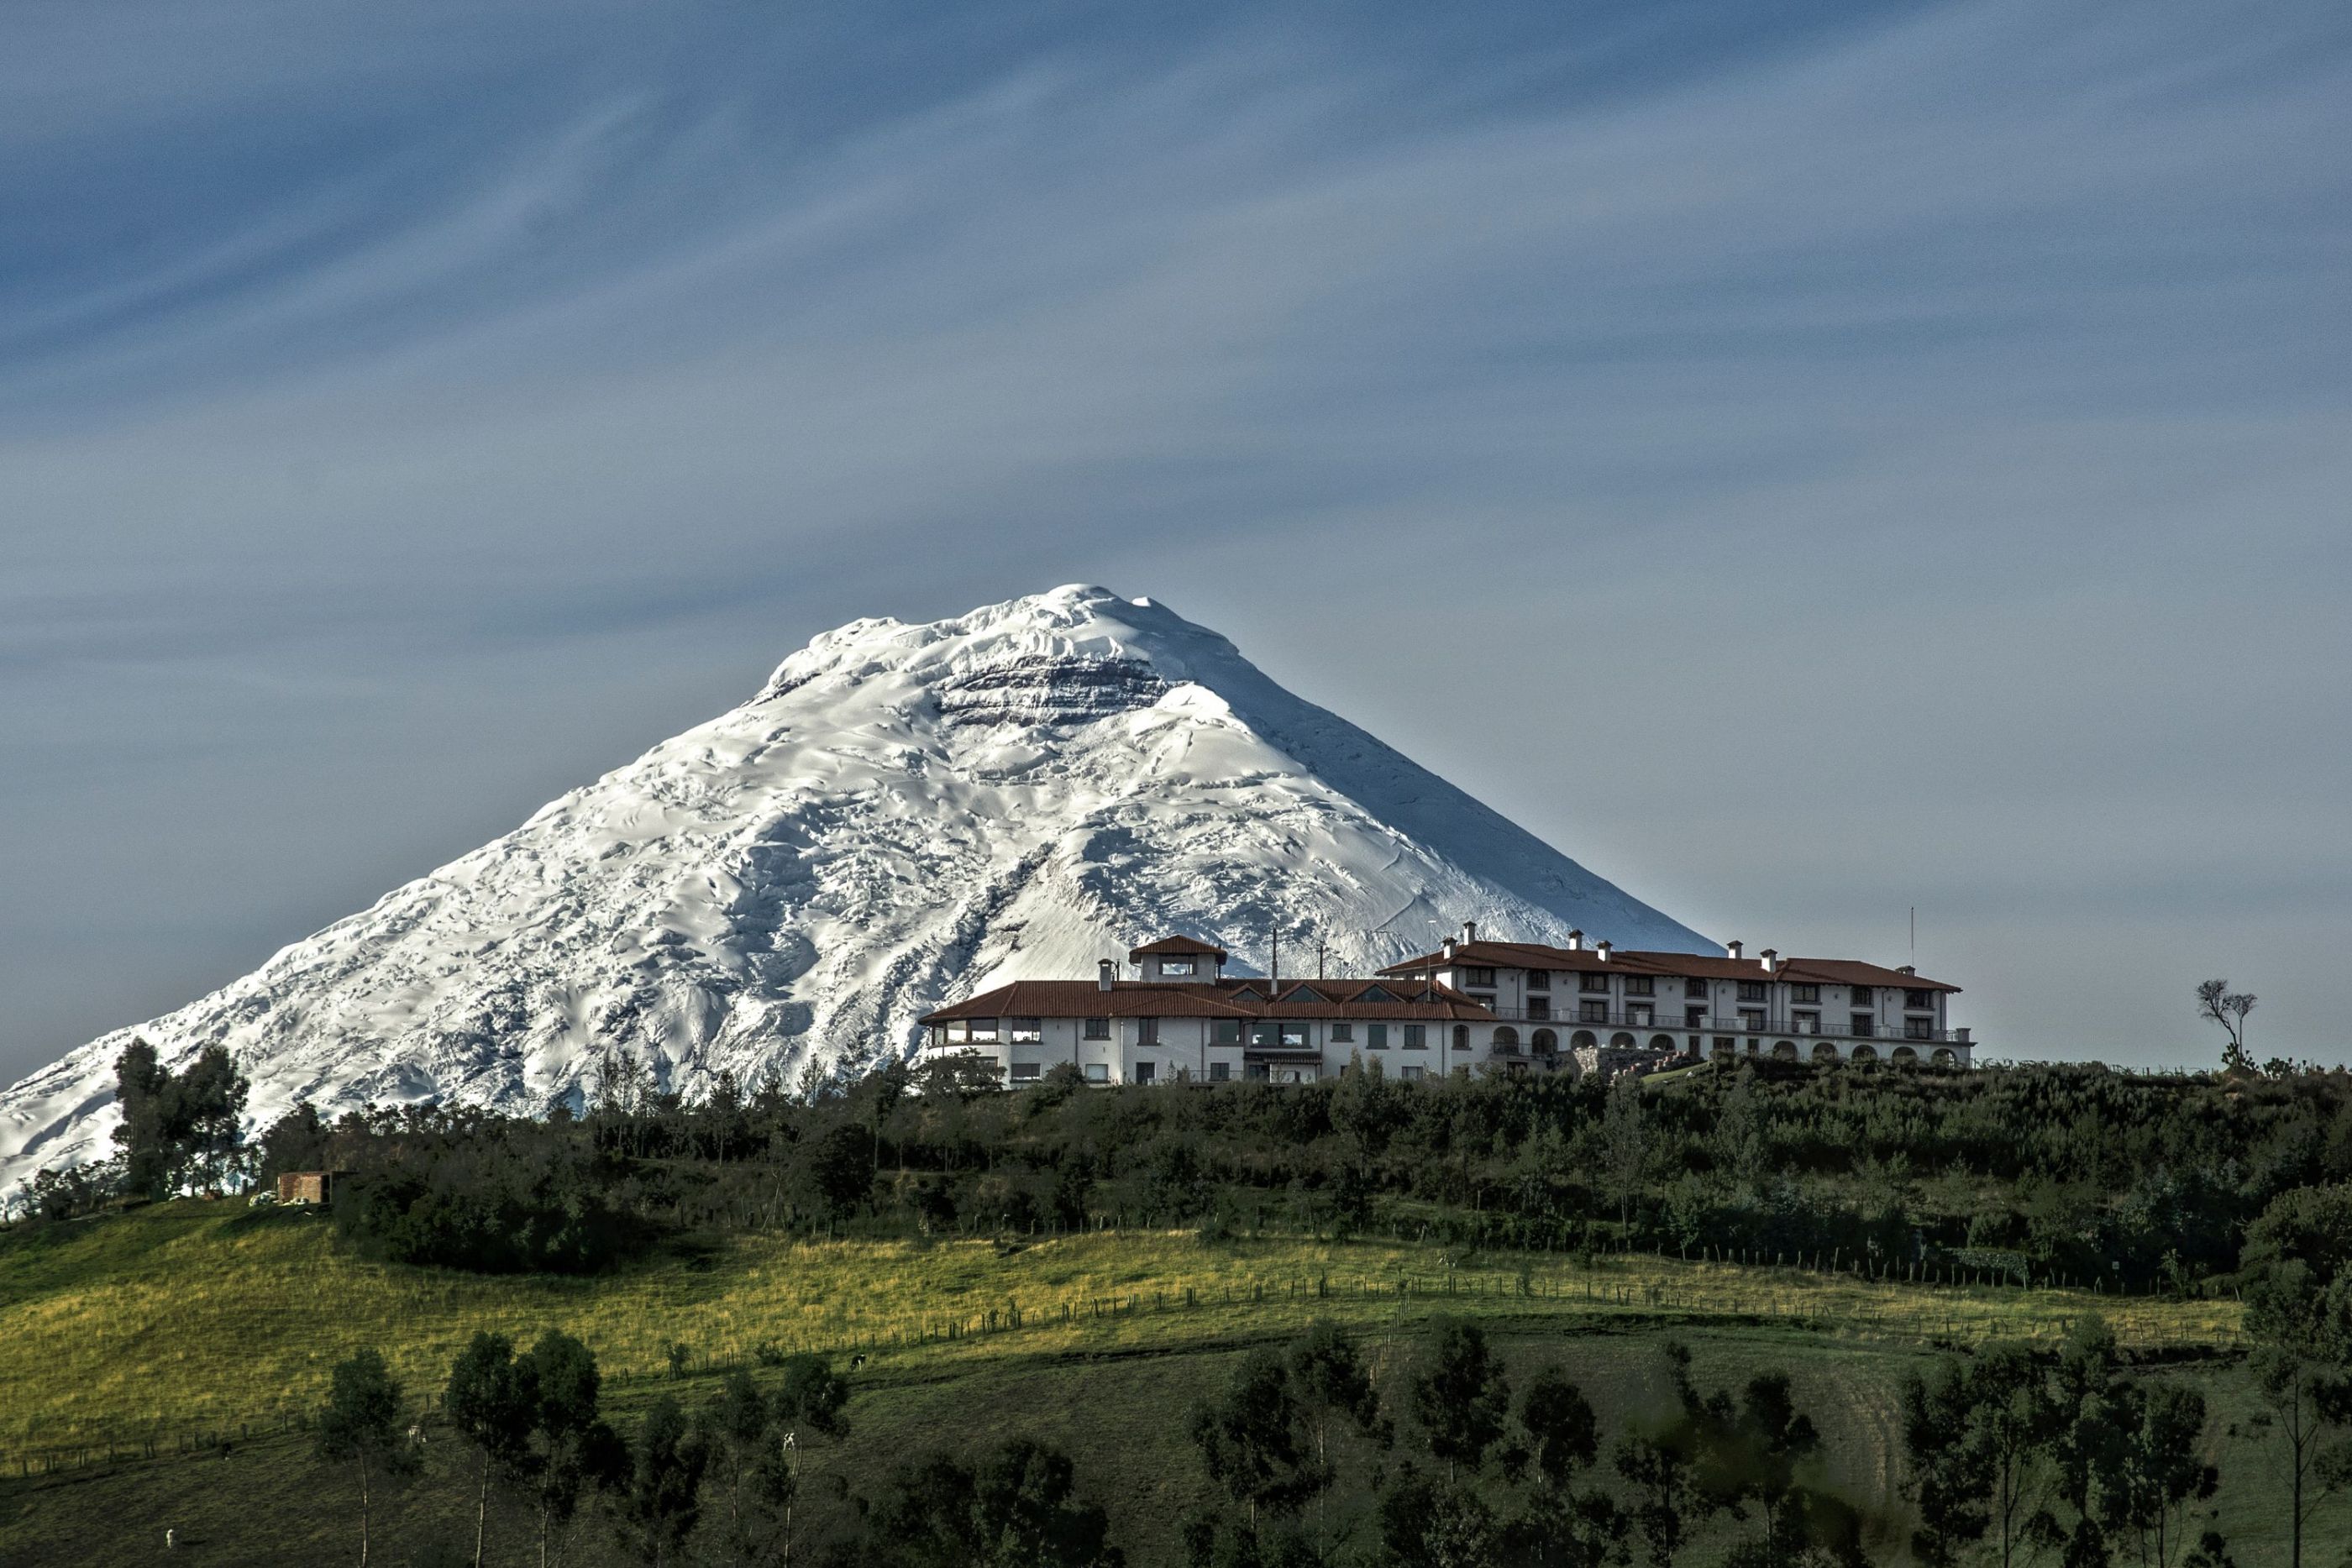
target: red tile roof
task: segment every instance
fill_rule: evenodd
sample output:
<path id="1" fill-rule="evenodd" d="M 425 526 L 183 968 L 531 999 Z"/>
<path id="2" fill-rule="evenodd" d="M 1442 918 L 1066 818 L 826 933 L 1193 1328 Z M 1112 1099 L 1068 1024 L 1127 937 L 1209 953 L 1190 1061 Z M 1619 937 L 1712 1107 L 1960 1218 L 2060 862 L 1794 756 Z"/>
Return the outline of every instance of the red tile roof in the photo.
<path id="1" fill-rule="evenodd" d="M 1453 958 L 1435 952 L 1392 965 L 1380 971 L 1384 976 L 1420 975 L 1453 965 L 1579 971 L 1612 971 L 1662 977 L 1782 981 L 1915 988 L 1957 993 L 1959 987 L 1857 960 L 1786 958 L 1769 974 L 1756 959 L 1654 951 L 1616 950 L 1605 960 L 1591 949 L 1572 950 L 1539 945 L 1481 940 L 1456 944 Z"/>

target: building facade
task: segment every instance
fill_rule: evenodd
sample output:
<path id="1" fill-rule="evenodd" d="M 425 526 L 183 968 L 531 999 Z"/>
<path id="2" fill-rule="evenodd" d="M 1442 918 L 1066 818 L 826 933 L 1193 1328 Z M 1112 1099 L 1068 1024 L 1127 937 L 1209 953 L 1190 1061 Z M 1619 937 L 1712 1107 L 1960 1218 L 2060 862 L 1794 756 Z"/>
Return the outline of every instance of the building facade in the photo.
<path id="1" fill-rule="evenodd" d="M 1751 960 L 1735 942 L 1725 957 L 1650 951 L 1616 951 L 1605 941 L 1589 945 L 1575 932 L 1565 947 L 1480 940 L 1474 924 L 1437 951 L 1384 969 L 1383 977 L 1420 977 L 1477 1001 L 1501 1021 L 1504 1042 L 1521 1041 L 1532 1051 L 1700 1057 L 1747 1056 L 1820 1062 L 1885 1061 L 1898 1065 L 1971 1066 L 1973 1046 L 1969 1029 L 1949 1027 L 1948 1000 L 1960 988 L 1918 975 L 1913 967 L 1890 968 L 1855 960 L 1786 958 L 1769 948 Z"/>
<path id="2" fill-rule="evenodd" d="M 994 1062 L 1008 1085 L 1034 1082 L 1065 1062 L 1090 1083 L 1307 1080 L 1333 1076 L 1351 1061 L 1380 1064 L 1386 1074 L 1413 1080 L 1475 1070 L 1616 1074 L 1716 1055 L 1820 1061 L 1869 1061 L 1967 1067 L 1972 1048 L 1966 1030 L 1947 1028 L 1946 998 L 1958 988 L 1853 960 L 1783 959 L 1769 950 L 1757 959 L 1659 953 L 1619 953 L 1575 936 L 1567 948 L 1476 940 L 1475 925 L 1438 951 L 1391 967 L 1370 979 L 1225 977 L 1225 950 L 1186 936 L 1169 937 L 1130 950 L 1131 979 L 1105 958 L 1095 980 L 1014 981 L 924 1017 L 927 1051 L 976 1053 Z"/>

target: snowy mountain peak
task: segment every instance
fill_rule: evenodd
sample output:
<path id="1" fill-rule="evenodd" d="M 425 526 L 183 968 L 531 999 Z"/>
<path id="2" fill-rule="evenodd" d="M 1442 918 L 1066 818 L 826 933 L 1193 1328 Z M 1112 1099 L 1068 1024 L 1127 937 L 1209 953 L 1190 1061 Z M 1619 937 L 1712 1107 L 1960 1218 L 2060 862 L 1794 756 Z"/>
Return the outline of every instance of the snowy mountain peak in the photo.
<path id="1" fill-rule="evenodd" d="M 166 1017 L 95 1040 L 0 1094 L 0 1180 L 107 1151 L 112 1061 L 135 1032 L 174 1064 L 225 1041 L 255 1082 L 251 1114 L 264 1124 L 303 1097 L 332 1111 L 366 1103 L 446 1098 L 532 1111 L 576 1095 L 601 1051 L 633 1054 L 691 1093 L 718 1074 L 855 1066 L 913 1047 L 916 1018 L 941 1002 L 1013 977 L 1081 975 L 1139 940 L 1179 929 L 1218 937 L 1244 970 L 1264 957 L 1270 933 L 1324 946 L 1336 973 L 1362 972 L 1428 946 L 1436 931 L 1474 917 L 1492 935 L 1544 942 L 1577 927 L 1625 946 L 1716 952 L 1715 946 L 1591 873 L 1365 733 L 1269 681 L 1225 639 L 1152 601 L 1074 584 L 931 623 L 862 619 L 814 638 L 744 704 L 548 805 L 516 830 L 276 955 L 251 975 Z"/>

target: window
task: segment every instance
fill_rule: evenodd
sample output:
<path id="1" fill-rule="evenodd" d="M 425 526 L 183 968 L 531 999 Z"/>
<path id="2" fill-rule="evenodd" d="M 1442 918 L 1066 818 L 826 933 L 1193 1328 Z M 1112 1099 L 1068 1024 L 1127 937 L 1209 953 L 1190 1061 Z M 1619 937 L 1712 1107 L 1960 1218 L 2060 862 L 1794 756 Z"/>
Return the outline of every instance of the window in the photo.
<path id="1" fill-rule="evenodd" d="M 1015 1081 L 1035 1080 L 1040 1078 L 1042 1071 L 1041 1064 L 1036 1062 L 1016 1062 L 1011 1065 L 1011 1078 Z"/>
<path id="2" fill-rule="evenodd" d="M 1424 1075 L 1424 1069 L 1417 1065 L 1405 1065 L 1402 1071 L 1402 1077 L 1408 1081 L 1421 1080 Z"/>
<path id="3" fill-rule="evenodd" d="M 1087 1081 L 1092 1082 L 1106 1082 L 1108 1078 L 1108 1068 L 1107 1063 L 1097 1062 L 1085 1064 L 1084 1072 Z"/>
<path id="4" fill-rule="evenodd" d="M 1769 1000 L 1769 988 L 1767 982 L 1744 980 L 1738 983 L 1738 999 L 1742 1002 L 1763 1002 Z"/>
<path id="5" fill-rule="evenodd" d="M 1733 1037 L 1714 1037 L 1712 1043 L 1713 1051 L 1719 1053 L 1729 1053 L 1734 1050 L 1735 1040 Z"/>
<path id="6" fill-rule="evenodd" d="M 1580 1002 L 1579 1012 L 1579 1020 L 1588 1022 L 1606 1022 L 1608 1014 L 1606 999 L 1587 999 Z"/>
<path id="7" fill-rule="evenodd" d="M 1010 1019 L 1010 1040 L 1015 1043 L 1036 1043 L 1042 1040 L 1042 1024 L 1040 1019 L 1034 1018 Z"/>
<path id="8" fill-rule="evenodd" d="M 1493 988 L 1496 984 L 1496 972 L 1493 967 L 1467 966 L 1460 969 L 1461 984 L 1466 988 Z"/>
<path id="9" fill-rule="evenodd" d="M 1163 957 L 1160 966 L 1161 976 L 1169 977 L 1189 977 L 1195 974 L 1195 961 L 1189 957 Z"/>
<path id="10" fill-rule="evenodd" d="M 1371 1050 L 1388 1050 L 1388 1026 L 1383 1023 L 1367 1023 L 1365 1046 Z"/>
<path id="11" fill-rule="evenodd" d="M 1906 1019 L 1904 1031 L 1906 1038 L 1916 1040 L 1926 1040 L 1931 1037 L 1933 1021 L 1930 1018 Z"/>
<path id="12" fill-rule="evenodd" d="M 1156 1082 L 1156 1063 L 1151 1061 L 1140 1061 L 1134 1064 L 1133 1071 L 1133 1082 L 1139 1084 L 1150 1083 Z"/>
<path id="13" fill-rule="evenodd" d="M 1924 988 L 1907 988 L 1905 994 L 1905 1007 L 1911 1009 L 1930 1009 L 1934 1007 L 1933 993 Z"/>
<path id="14" fill-rule="evenodd" d="M 1354 1038 L 1352 1022 L 1343 1021 L 1335 1021 L 1329 1027 L 1329 1038 L 1333 1042 L 1341 1043 L 1352 1042 Z"/>
<path id="15" fill-rule="evenodd" d="M 1384 1002 L 1391 1002 L 1396 999 L 1390 991 L 1377 985 L 1371 985 L 1357 995 L 1356 1001 L 1367 1003 Z"/>
<path id="16" fill-rule="evenodd" d="M 1606 994 L 1609 988 L 1608 976 L 1598 972 L 1586 972 L 1580 976 L 1579 988 L 1580 992 Z"/>
<path id="17" fill-rule="evenodd" d="M 1425 1026 L 1419 1024 L 1406 1024 L 1402 1026 L 1403 1048 L 1409 1050 L 1418 1050 L 1426 1049 Z"/>
<path id="18" fill-rule="evenodd" d="M 1852 1015 L 1850 1021 L 1852 1026 L 1850 1032 L 1854 1036 L 1867 1038 L 1873 1034 L 1874 1016 L 1867 1013 L 1856 1013 Z"/>
<path id="19" fill-rule="evenodd" d="M 1282 1000 L 1292 1003 L 1326 1003 L 1326 998 L 1307 986 L 1300 985 L 1283 997 Z"/>
<path id="20" fill-rule="evenodd" d="M 998 1038 L 998 1020 L 993 1019 L 971 1020 L 971 1039 L 974 1041 L 995 1042 Z"/>
<path id="21" fill-rule="evenodd" d="M 1793 1002 L 1802 1004 L 1817 1004 L 1820 1000 L 1820 988 L 1818 984 L 1791 984 L 1791 998 Z"/>
<path id="22" fill-rule="evenodd" d="M 1455 1025 L 1453 1030 L 1453 1050 L 1467 1051 L 1470 1048 L 1470 1034 L 1466 1025 Z"/>
<path id="23" fill-rule="evenodd" d="M 1810 1035 L 1818 1034 L 1820 1030 L 1820 1018 L 1818 1013 L 1800 1012 L 1792 1015 L 1792 1025 L 1795 1032 Z"/>
<path id="24" fill-rule="evenodd" d="M 1160 1041 L 1160 1019 L 1148 1017 L 1137 1019 L 1137 1042 L 1140 1045 L 1157 1045 Z"/>
<path id="25" fill-rule="evenodd" d="M 1549 997 L 1532 996 L 1528 998 L 1526 1012 L 1530 1020 L 1549 1020 L 1551 1015 Z"/>
<path id="26" fill-rule="evenodd" d="M 1084 1020 L 1083 1038 L 1089 1040 L 1108 1040 L 1111 1038 L 1110 1019 L 1107 1018 L 1088 1018 Z"/>
<path id="27" fill-rule="evenodd" d="M 1853 1006 L 1860 1007 L 1872 1005 L 1874 1001 L 1873 988 L 1866 986 L 1855 986 L 1851 988 L 1851 999 Z"/>
<path id="28" fill-rule="evenodd" d="M 1684 982 L 1685 998 L 1703 1000 L 1709 996 L 1707 981 L 1701 978 L 1688 978 Z"/>
<path id="29" fill-rule="evenodd" d="M 1213 1021 L 1213 1043 L 1222 1045 L 1239 1045 L 1242 1041 L 1242 1020 L 1235 1019 L 1219 1019 Z"/>
<path id="30" fill-rule="evenodd" d="M 1279 1030 L 1279 1041 L 1283 1049 L 1289 1050 L 1311 1049 L 1310 1026 L 1304 1019 L 1281 1023 Z"/>
<path id="31" fill-rule="evenodd" d="M 1233 992 L 1233 998 L 1237 1001 L 1257 1001 L 1263 999 L 1260 992 L 1255 987 L 1243 986 Z"/>
<path id="32" fill-rule="evenodd" d="M 1627 976 L 1625 982 L 1625 994 L 1629 996 L 1654 996 L 1654 977 L 1646 976 Z"/>
<path id="33" fill-rule="evenodd" d="M 1526 980 L 1527 988 L 1531 991 L 1539 990 L 1548 991 L 1550 988 L 1550 972 L 1543 969 L 1531 969 L 1527 972 Z"/>
<path id="34" fill-rule="evenodd" d="M 1254 1022 L 1249 1028 L 1249 1043 L 1254 1049 L 1272 1049 L 1278 1045 L 1280 1026 L 1273 1022 Z"/>
<path id="35" fill-rule="evenodd" d="M 1230 1063 L 1220 1061 L 1212 1062 L 1209 1067 L 1209 1074 L 1211 1082 L 1226 1082 L 1230 1080 Z"/>
<path id="36" fill-rule="evenodd" d="M 1628 1005 L 1625 1022 L 1637 1026 L 1648 1026 L 1654 1022 L 1654 1008 L 1645 1004 Z"/>
<path id="37" fill-rule="evenodd" d="M 1741 1009 L 1740 1018 L 1743 1030 L 1762 1030 L 1765 1026 L 1765 1013 L 1760 1010 Z"/>
<path id="38" fill-rule="evenodd" d="M 1707 1008 L 1702 1005 L 1685 1007 L 1685 1027 L 1695 1029 L 1704 1027 L 1707 1020 Z"/>

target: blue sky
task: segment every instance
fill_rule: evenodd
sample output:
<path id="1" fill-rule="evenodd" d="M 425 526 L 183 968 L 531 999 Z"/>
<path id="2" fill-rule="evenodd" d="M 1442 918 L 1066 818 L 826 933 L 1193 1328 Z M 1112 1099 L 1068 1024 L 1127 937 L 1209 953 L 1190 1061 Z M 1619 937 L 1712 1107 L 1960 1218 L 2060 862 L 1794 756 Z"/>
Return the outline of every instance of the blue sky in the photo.
<path id="1" fill-rule="evenodd" d="M 808 634 L 863 613 L 925 618 L 1076 580 L 1159 597 L 1651 902 L 1721 938 L 1901 961 L 1917 904 L 1921 966 L 1969 988 L 1961 1010 L 1999 1051 L 2168 1062 L 2210 1055 L 2186 998 L 2209 973 L 2259 991 L 2254 1048 L 2345 1060 L 2328 977 L 2352 942 L 2352 15 L 2337 5 L 973 6 L 20 0 L 0 11 L 0 1072 L 188 999 L 652 742 L 738 700 Z"/>

